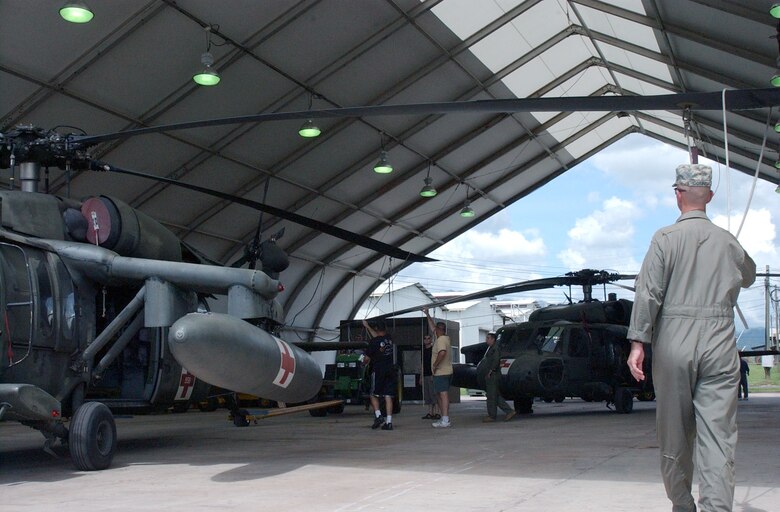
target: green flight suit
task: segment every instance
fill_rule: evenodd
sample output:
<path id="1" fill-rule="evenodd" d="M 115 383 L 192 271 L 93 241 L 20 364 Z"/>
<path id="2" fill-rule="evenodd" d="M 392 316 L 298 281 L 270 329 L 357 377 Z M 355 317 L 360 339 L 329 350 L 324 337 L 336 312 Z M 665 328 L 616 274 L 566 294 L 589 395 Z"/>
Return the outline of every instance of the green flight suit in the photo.
<path id="1" fill-rule="evenodd" d="M 737 440 L 736 410 L 739 363 L 735 341 L 734 308 L 741 287 L 749 287 L 755 280 L 755 264 L 733 235 L 710 222 L 705 213 L 697 210 L 682 214 L 675 224 L 656 231 L 636 281 L 636 293 L 628 335 L 629 339 L 652 344 L 652 373 L 656 396 L 657 433 L 661 454 L 661 470 L 667 494 L 675 512 L 687 512 L 697 510 L 691 492 L 693 474 L 693 452 L 695 444 L 699 490 L 699 512 L 732 511 L 735 484 L 734 457 Z"/>
<path id="2" fill-rule="evenodd" d="M 501 377 L 500 366 L 500 355 L 499 350 L 494 346 L 488 348 L 482 360 L 479 364 L 480 376 L 485 381 L 485 390 L 487 398 L 487 408 L 488 416 L 495 419 L 497 415 L 497 409 L 499 408 L 507 414 L 514 411 L 500 394 L 499 386 Z"/>

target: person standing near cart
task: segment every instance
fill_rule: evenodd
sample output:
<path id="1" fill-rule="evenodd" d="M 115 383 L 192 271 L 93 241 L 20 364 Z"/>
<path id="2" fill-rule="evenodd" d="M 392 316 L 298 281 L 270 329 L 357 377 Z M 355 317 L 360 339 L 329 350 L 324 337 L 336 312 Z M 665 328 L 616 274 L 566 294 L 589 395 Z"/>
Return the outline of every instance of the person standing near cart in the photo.
<path id="1" fill-rule="evenodd" d="M 371 337 L 368 348 L 365 354 L 364 364 L 372 364 L 370 399 L 375 415 L 375 419 L 371 429 L 393 430 L 392 418 L 393 406 L 393 400 L 396 394 L 396 382 L 395 378 L 393 344 L 391 338 L 387 333 L 384 321 L 380 320 L 370 324 L 364 319 L 363 324 Z M 386 416 L 382 417 L 379 398 L 384 397 Z"/>

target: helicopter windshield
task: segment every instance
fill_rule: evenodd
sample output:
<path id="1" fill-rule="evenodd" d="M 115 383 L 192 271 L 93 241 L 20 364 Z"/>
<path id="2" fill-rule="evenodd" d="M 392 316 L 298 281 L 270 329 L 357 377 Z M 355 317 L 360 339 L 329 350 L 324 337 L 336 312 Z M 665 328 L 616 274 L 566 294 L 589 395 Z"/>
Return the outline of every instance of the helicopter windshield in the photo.
<path id="1" fill-rule="evenodd" d="M 554 326 L 547 328 L 540 328 L 537 334 L 537 341 L 540 345 L 540 351 L 549 353 L 560 352 L 561 343 L 560 343 L 564 329 L 562 326 Z"/>

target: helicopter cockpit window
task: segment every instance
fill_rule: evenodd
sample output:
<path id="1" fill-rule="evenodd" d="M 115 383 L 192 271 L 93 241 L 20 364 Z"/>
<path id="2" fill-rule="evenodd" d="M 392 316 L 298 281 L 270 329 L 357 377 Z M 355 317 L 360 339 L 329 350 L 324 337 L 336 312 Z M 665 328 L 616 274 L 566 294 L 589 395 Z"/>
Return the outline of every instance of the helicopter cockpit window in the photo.
<path id="1" fill-rule="evenodd" d="M 498 331 L 496 336 L 496 340 L 501 356 L 510 356 L 519 352 L 522 347 L 532 334 L 532 329 L 525 328 L 509 329 L 505 328 Z"/>
<path id="2" fill-rule="evenodd" d="M 568 355 L 572 357 L 588 357 L 589 353 L 588 347 L 589 343 L 589 334 L 584 329 L 576 328 L 572 328 L 569 332 Z"/>
<path id="3" fill-rule="evenodd" d="M 560 343 L 564 329 L 562 326 L 554 326 L 547 328 L 540 328 L 536 335 L 538 341 L 541 345 L 540 352 L 556 353 L 560 354 L 562 350 L 562 344 Z"/>
<path id="4" fill-rule="evenodd" d="M 5 329 L 10 332 L 9 336 L 14 344 L 29 344 L 31 335 L 32 299 L 30 281 L 27 264 L 27 260 L 23 251 L 18 247 L 7 244 L 0 244 L 0 263 L 2 270 L 3 298 L 5 302 L 4 318 L 2 320 Z"/>
<path id="5" fill-rule="evenodd" d="M 54 305 L 54 299 L 51 279 L 45 259 L 45 255 L 32 250 L 28 256 L 28 260 L 32 273 L 36 276 L 38 294 L 37 315 L 35 315 L 36 326 L 34 343 L 37 345 L 52 346 L 53 342 L 52 338 L 55 312 Z"/>

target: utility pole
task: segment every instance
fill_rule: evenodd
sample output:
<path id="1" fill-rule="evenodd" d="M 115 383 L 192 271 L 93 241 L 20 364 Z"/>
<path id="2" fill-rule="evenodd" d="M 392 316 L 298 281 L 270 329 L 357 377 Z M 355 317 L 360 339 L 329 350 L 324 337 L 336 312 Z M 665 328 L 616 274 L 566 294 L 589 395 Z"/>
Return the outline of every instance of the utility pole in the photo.
<path id="1" fill-rule="evenodd" d="M 769 265 L 766 265 L 765 290 L 765 349 L 770 351 L 771 347 L 771 333 L 770 310 L 770 302 L 771 298 L 769 288 Z"/>

